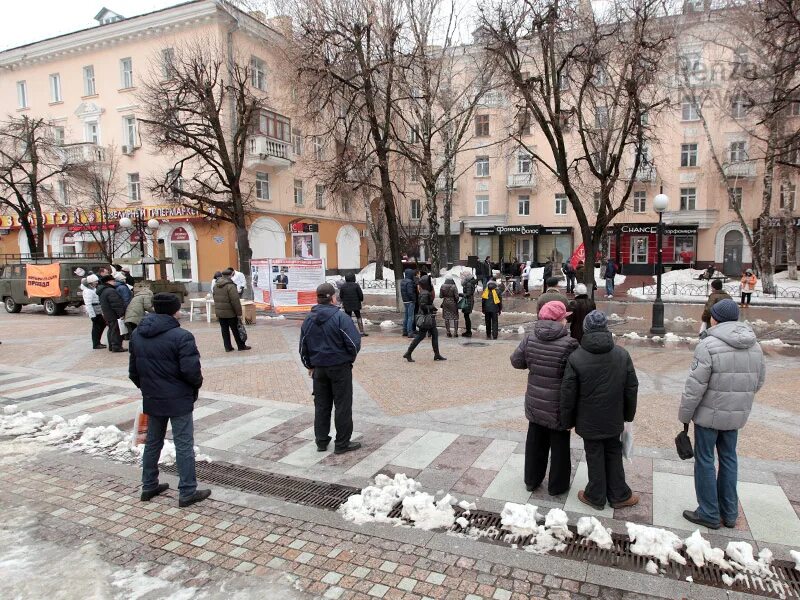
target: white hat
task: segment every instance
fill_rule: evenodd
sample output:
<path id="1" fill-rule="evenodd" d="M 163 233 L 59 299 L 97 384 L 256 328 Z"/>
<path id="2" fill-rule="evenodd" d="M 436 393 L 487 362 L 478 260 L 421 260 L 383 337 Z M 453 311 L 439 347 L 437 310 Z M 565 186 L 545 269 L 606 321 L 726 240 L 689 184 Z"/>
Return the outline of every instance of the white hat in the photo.
<path id="1" fill-rule="evenodd" d="M 97 283 L 100 281 L 99 280 L 98 276 L 94 274 L 90 274 L 86 279 L 87 283 Z"/>
<path id="2" fill-rule="evenodd" d="M 114 279 L 117 281 L 122 282 L 126 282 L 126 277 L 121 271 L 114 274 Z"/>
<path id="3" fill-rule="evenodd" d="M 79 267 L 75 269 L 74 274 L 77 276 L 82 278 L 85 274 L 85 270 L 83 268 Z"/>
<path id="4" fill-rule="evenodd" d="M 586 295 L 587 293 L 587 288 L 585 284 L 580 283 L 575 286 L 574 291 L 576 295 Z"/>

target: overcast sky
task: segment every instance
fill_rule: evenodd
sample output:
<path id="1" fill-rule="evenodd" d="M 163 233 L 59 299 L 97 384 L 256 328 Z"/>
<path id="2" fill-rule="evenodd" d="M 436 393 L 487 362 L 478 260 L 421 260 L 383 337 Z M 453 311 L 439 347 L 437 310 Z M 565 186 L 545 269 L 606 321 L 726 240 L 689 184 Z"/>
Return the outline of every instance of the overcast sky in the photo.
<path id="1" fill-rule="evenodd" d="M 126 17 L 138 15 L 181 3 L 184 0 L 3 0 L 2 5 L 2 19 L 0 19 L 0 49 L 6 49 L 90 27 L 97 23 L 92 19 L 104 6 Z"/>

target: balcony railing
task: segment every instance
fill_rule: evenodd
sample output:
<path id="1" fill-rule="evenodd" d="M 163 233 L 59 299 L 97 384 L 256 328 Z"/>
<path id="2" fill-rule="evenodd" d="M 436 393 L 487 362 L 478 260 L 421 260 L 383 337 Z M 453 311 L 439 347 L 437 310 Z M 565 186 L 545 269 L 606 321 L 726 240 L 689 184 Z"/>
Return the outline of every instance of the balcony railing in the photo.
<path id="1" fill-rule="evenodd" d="M 65 162 L 71 164 L 76 164 L 94 162 L 106 162 L 106 148 L 90 142 L 84 142 L 82 143 L 69 144 L 60 147 L 60 151 Z"/>
<path id="2" fill-rule="evenodd" d="M 447 178 L 442 176 L 441 176 L 437 178 L 436 186 L 438 192 L 443 192 L 447 191 Z M 452 180 L 451 191 L 457 191 L 457 184 L 456 179 Z"/>
<path id="3" fill-rule="evenodd" d="M 651 165 L 644 166 L 640 165 L 636 174 L 635 181 L 651 183 L 656 181 L 657 177 L 657 171 L 655 166 Z M 623 180 L 630 180 L 633 176 L 633 168 L 628 168 L 624 170 Z"/>
<path id="4" fill-rule="evenodd" d="M 248 141 L 248 149 L 246 160 L 249 166 L 264 164 L 268 166 L 286 167 L 290 166 L 293 159 L 292 155 L 291 144 L 288 142 L 268 137 L 264 135 L 256 135 L 250 137 Z"/>
<path id="5" fill-rule="evenodd" d="M 733 178 L 754 178 L 756 175 L 756 163 L 754 159 L 734 162 L 723 164 L 723 169 L 726 177 Z"/>
<path id="6" fill-rule="evenodd" d="M 532 173 L 513 173 L 508 175 L 507 180 L 507 188 L 532 188 L 536 184 Z"/>

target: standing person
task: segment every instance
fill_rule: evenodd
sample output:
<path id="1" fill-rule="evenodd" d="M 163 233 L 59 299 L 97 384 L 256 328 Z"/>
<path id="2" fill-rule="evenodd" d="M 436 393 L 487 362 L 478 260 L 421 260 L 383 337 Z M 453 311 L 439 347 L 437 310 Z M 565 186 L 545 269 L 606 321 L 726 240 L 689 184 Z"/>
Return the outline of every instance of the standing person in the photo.
<path id="1" fill-rule="evenodd" d="M 403 332 L 403 336 L 413 337 L 415 328 L 414 319 L 417 297 L 417 287 L 414 270 L 407 267 L 404 271 L 404 277 L 401 283 L 401 296 L 404 306 Z"/>
<path id="2" fill-rule="evenodd" d="M 559 279 L 555 277 L 551 277 L 547 280 L 546 285 L 547 291 L 539 296 L 537 300 L 537 313 L 546 303 L 553 301 L 558 301 L 563 303 L 566 309 L 568 308 L 569 302 L 568 298 L 560 292 L 558 287 Z"/>
<path id="3" fill-rule="evenodd" d="M 481 296 L 482 300 L 482 312 L 484 313 L 486 332 L 486 339 L 492 339 L 496 340 L 498 338 L 499 316 L 502 311 L 502 299 L 497 290 L 497 284 L 493 277 L 492 277 L 487 284 Z"/>
<path id="4" fill-rule="evenodd" d="M 351 318 L 344 315 L 333 302 L 336 291 L 332 284 L 324 283 L 316 287 L 317 303 L 302 324 L 299 350 L 302 362 L 313 379 L 313 390 L 315 409 L 315 439 L 318 451 L 325 452 L 331 440 L 330 433 L 331 412 L 335 409 L 334 416 L 336 435 L 333 453 L 340 454 L 359 449 L 362 443 L 350 441 L 353 431 L 352 408 L 353 393 L 352 367 L 360 350 L 361 340 Z"/>
<path id="5" fill-rule="evenodd" d="M 213 291 L 217 280 L 222 277 L 222 272 L 218 271 L 216 271 L 213 276 L 210 287 L 210 291 L 213 295 Z"/>
<path id="6" fill-rule="evenodd" d="M 172 430 L 179 480 L 179 507 L 186 507 L 208 498 L 211 494 L 210 490 L 197 490 L 192 412 L 203 382 L 199 352 L 193 335 L 179 326 L 181 302 L 177 296 L 167 293 L 157 293 L 152 298 L 155 314 L 148 314 L 132 334 L 130 344 L 129 378 L 142 392 L 144 414 L 148 417 L 146 441 L 142 459 L 142 482 L 141 501 L 148 501 L 167 490 L 170 485 L 158 483 L 158 463 L 169 422 Z"/>
<path id="7" fill-rule="evenodd" d="M 122 273 L 125 278 L 125 283 L 132 288 L 133 288 L 135 284 L 135 280 L 131 274 L 129 266 L 124 266 L 120 269 Z"/>
<path id="8" fill-rule="evenodd" d="M 442 310 L 446 333 L 447 337 L 458 337 L 458 322 L 459 318 L 458 307 L 459 293 L 456 284 L 452 278 L 447 278 L 440 288 L 440 296 L 442 300 Z"/>
<path id="9" fill-rule="evenodd" d="M 97 275 L 91 274 L 82 281 L 81 286 L 82 296 L 86 312 L 92 322 L 91 336 L 93 349 L 104 349 L 108 346 L 101 343 L 102 338 L 102 334 L 106 327 L 106 322 L 102 314 L 101 310 L 99 297 L 96 290 L 99 280 Z"/>
<path id="10" fill-rule="evenodd" d="M 522 282 L 524 293 L 524 297 L 530 297 L 529 288 L 529 280 L 531 269 L 531 261 L 527 261 L 522 268 L 521 274 Z"/>
<path id="11" fill-rule="evenodd" d="M 362 290 L 356 281 L 355 274 L 350 273 L 345 276 L 345 281 L 339 289 L 339 297 L 341 300 L 343 308 L 348 317 L 352 317 L 354 312 L 356 317 L 359 331 L 362 337 L 369 336 L 364 331 L 363 321 L 361 315 L 361 311 L 362 303 L 364 298 Z"/>
<path id="12" fill-rule="evenodd" d="M 113 277 L 116 292 L 120 295 L 126 308 L 132 299 L 132 294 L 131 290 L 128 286 L 124 273 L 118 271 Z"/>
<path id="13" fill-rule="evenodd" d="M 465 323 L 465 329 L 463 336 L 468 338 L 472 337 L 471 314 L 474 308 L 474 297 L 477 285 L 477 281 L 470 271 L 462 271 L 461 276 L 463 290 L 461 295 L 464 300 L 462 311 Z"/>
<path id="14" fill-rule="evenodd" d="M 493 270 L 492 265 L 490 260 L 490 256 L 486 256 L 482 264 L 482 269 L 481 274 L 483 287 L 485 288 L 488 283 L 489 279 L 493 277 Z"/>
<path id="15" fill-rule="evenodd" d="M 721 279 L 714 279 L 711 283 L 712 290 L 705 305 L 701 320 L 706 329 L 711 327 L 711 308 L 718 302 L 725 299 L 731 299 L 730 295 L 725 291 L 723 289 L 723 284 Z"/>
<path id="16" fill-rule="evenodd" d="M 553 268 L 552 263 L 549 258 L 543 268 L 543 288 L 542 293 L 546 293 L 548 289 L 549 285 L 548 281 L 553 277 Z"/>
<path id="17" fill-rule="evenodd" d="M 228 267 L 228 270 L 232 273 L 230 277 L 231 281 L 235 284 L 238 295 L 241 298 L 246 288 L 247 283 L 245 275 L 241 272 L 237 271 L 232 267 Z"/>
<path id="18" fill-rule="evenodd" d="M 583 323 L 585 318 L 588 314 L 596 309 L 596 303 L 588 296 L 586 285 L 582 283 L 578 283 L 575 287 L 575 297 L 569 304 L 568 308 L 572 315 L 567 319 L 570 324 L 570 335 L 580 343 L 584 334 Z"/>
<path id="19" fill-rule="evenodd" d="M 525 451 L 524 479 L 527 491 L 533 491 L 542 483 L 547 469 L 549 454 L 550 464 L 548 483 L 548 494 L 555 497 L 569 490 L 571 473 L 570 430 L 561 426 L 560 411 L 560 389 L 568 356 L 578 347 L 578 342 L 570 336 L 566 321 L 569 314 L 562 303 L 552 300 L 539 311 L 539 318 L 534 324 L 533 332 L 525 335 L 522 341 L 510 358 L 513 368 L 529 370 L 525 399 L 525 415 L 529 422 Z"/>
<path id="20" fill-rule="evenodd" d="M 568 261 L 563 264 L 562 271 L 564 273 L 566 280 L 566 293 L 570 294 L 574 293 L 576 282 L 576 277 L 577 273 L 575 267 L 572 266 L 571 262 Z"/>
<path id="21" fill-rule="evenodd" d="M 125 311 L 125 306 L 122 298 L 114 285 L 114 277 L 108 274 L 101 277 L 99 286 L 96 288 L 102 314 L 108 328 L 107 336 L 109 351 L 114 352 L 125 352 L 126 350 L 122 345 L 122 339 L 118 323 L 118 319 L 124 317 Z"/>
<path id="22" fill-rule="evenodd" d="M 604 509 L 607 499 L 613 508 L 634 507 L 639 501 L 639 496 L 632 493 L 625 480 L 621 435 L 624 428 L 624 423 L 633 421 L 636 411 L 638 381 L 631 357 L 625 349 L 615 345 L 604 313 L 594 310 L 584 318 L 584 335 L 579 347 L 568 359 L 561 389 L 561 423 L 566 429 L 574 426 L 577 434 L 583 438 L 588 472 L 588 482 L 584 490 L 579 491 L 578 500 L 597 509 Z"/>
<path id="23" fill-rule="evenodd" d="M 403 357 L 409 362 L 415 362 L 412 357 L 413 351 L 426 336 L 430 335 L 435 361 L 443 361 L 447 359 L 439 353 L 438 332 L 436 325 L 435 314 L 437 310 L 434 306 L 433 302 L 435 295 L 430 277 L 426 275 L 421 277 L 418 286 L 418 295 L 419 309 L 416 317 L 417 321 L 417 333 Z"/>
<path id="24" fill-rule="evenodd" d="M 757 279 L 752 269 L 748 268 L 743 275 L 740 282 L 741 284 L 741 303 L 740 305 L 742 308 L 751 306 L 750 305 L 752 293 L 755 289 L 757 283 Z"/>
<path id="25" fill-rule="evenodd" d="M 612 259 L 608 259 L 606 262 L 603 277 L 605 280 L 606 294 L 606 298 L 610 299 L 613 298 L 614 287 L 615 285 L 614 281 L 616 273 L 616 265 Z"/>
<path id="26" fill-rule="evenodd" d="M 145 285 L 141 285 L 135 289 L 134 296 L 126 309 L 125 316 L 125 323 L 129 333 L 133 332 L 147 313 L 154 311 L 153 302 L 153 293 L 151 289 Z"/>
<path id="27" fill-rule="evenodd" d="M 217 279 L 213 292 L 214 306 L 215 312 L 219 322 L 224 346 L 226 352 L 233 352 L 230 336 L 232 332 L 238 351 L 251 350 L 240 337 L 238 326 L 242 315 L 242 308 L 239 294 L 236 286 L 231 279 L 234 273 L 231 267 L 222 272 L 222 277 Z"/>
<path id="28" fill-rule="evenodd" d="M 289 282 L 287 273 L 282 270 L 275 278 L 274 281 L 276 284 L 276 289 L 288 289 L 288 282 Z M 353 276 L 353 281 L 355 281 L 355 275 L 351 275 Z M 347 276 L 345 278 L 347 281 Z"/>
<path id="29" fill-rule="evenodd" d="M 686 381 L 678 417 L 687 430 L 690 422 L 694 421 L 694 477 L 698 509 L 683 511 L 684 518 L 692 523 L 718 530 L 721 521 L 725 527 L 734 528 L 738 517 L 738 499 L 737 492 L 738 462 L 736 450 L 738 432 L 746 423 L 752 407 L 755 394 L 762 387 L 765 380 L 765 360 L 762 350 L 750 325 L 739 321 L 739 310 L 733 299 L 722 299 L 710 308 L 712 326 L 696 348 L 689 376 Z M 718 474 L 715 469 L 715 447 L 719 466 Z"/>

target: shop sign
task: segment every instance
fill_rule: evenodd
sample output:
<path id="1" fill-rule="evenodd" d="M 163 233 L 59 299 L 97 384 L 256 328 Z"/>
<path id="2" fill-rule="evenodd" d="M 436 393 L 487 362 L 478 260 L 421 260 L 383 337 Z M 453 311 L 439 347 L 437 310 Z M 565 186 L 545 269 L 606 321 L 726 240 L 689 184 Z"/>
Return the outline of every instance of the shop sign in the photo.
<path id="1" fill-rule="evenodd" d="M 10 233 L 10 229 L 6 228 L 2 228 L 1 230 L 0 228 L 0 235 L 9 235 Z"/>
<path id="2" fill-rule="evenodd" d="M 470 228 L 471 235 L 486 236 L 495 234 L 495 230 L 494 227 L 486 227 L 484 228 Z"/>
<path id="3" fill-rule="evenodd" d="M 298 222 L 290 224 L 290 233 L 319 233 L 319 225 L 314 223 L 309 223 Z"/>
<path id="4" fill-rule="evenodd" d="M 153 218 L 161 220 L 183 220 L 201 218 L 204 216 L 195 209 L 179 205 L 169 205 L 165 206 L 144 207 L 120 210 L 108 210 L 108 221 L 113 221 L 115 222 L 124 217 L 134 219 L 138 216 L 146 221 Z"/>
<path id="5" fill-rule="evenodd" d="M 190 238 L 188 232 L 182 227 L 176 227 L 172 232 L 170 239 L 170 241 L 174 242 L 178 242 L 189 241 Z"/>
<path id="6" fill-rule="evenodd" d="M 213 236 L 213 240 L 216 244 L 221 245 L 223 244 L 225 240 L 224 236 L 217 235 L 219 236 Z"/>
<path id="7" fill-rule="evenodd" d="M 494 229 L 496 234 L 501 235 L 511 234 L 526 235 L 538 235 L 542 226 L 538 225 L 509 225 L 507 226 L 495 226 Z"/>
<path id="8" fill-rule="evenodd" d="M 75 243 L 75 238 L 74 233 L 70 232 L 69 232 L 64 235 L 63 240 L 63 244 L 66 245 L 74 245 Z"/>
<path id="9" fill-rule="evenodd" d="M 145 221 L 153 218 L 163 220 L 184 220 L 201 218 L 204 216 L 195 209 L 177 205 L 175 206 L 158 206 L 119 210 L 108 210 L 106 223 L 115 225 L 122 217 L 134 218 L 138 215 Z M 43 213 L 44 227 L 72 226 L 102 222 L 101 213 L 95 210 L 61 212 Z M 0 228 L 16 229 L 22 227 L 18 216 L 0 216 Z M 33 225 L 35 221 L 32 214 L 28 221 Z"/>
<path id="10" fill-rule="evenodd" d="M 625 224 L 618 226 L 621 233 L 628 234 L 658 234 L 658 224 Z M 694 235 L 697 231 L 697 226 L 675 226 L 665 225 L 664 230 L 664 235 Z"/>
<path id="11" fill-rule="evenodd" d="M 568 227 L 542 227 L 540 233 L 540 234 L 551 235 L 561 235 L 568 234 L 572 232 L 572 227 L 566 226 Z"/>

